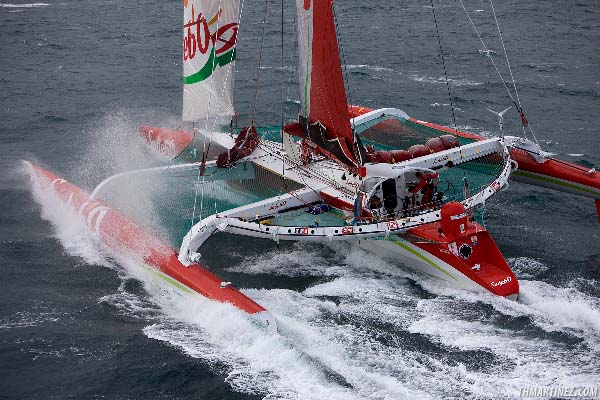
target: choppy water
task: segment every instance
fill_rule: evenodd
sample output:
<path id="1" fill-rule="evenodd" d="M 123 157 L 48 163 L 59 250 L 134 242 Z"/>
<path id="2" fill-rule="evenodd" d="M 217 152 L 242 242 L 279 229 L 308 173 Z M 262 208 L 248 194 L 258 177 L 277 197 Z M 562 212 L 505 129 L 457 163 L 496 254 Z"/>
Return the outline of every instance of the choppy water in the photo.
<path id="1" fill-rule="evenodd" d="M 281 245 L 246 239 L 242 248 L 236 238 L 223 235 L 208 244 L 206 263 L 220 275 L 232 281 L 276 316 L 281 334 L 267 336 L 232 307 L 207 301 L 190 302 L 138 274 L 128 263 L 105 254 L 70 217 L 49 200 L 36 200 L 19 167 L 19 159 L 30 159 L 89 189 L 107 175 L 150 162 L 134 134 L 139 123 L 177 126 L 180 109 L 180 2 L 73 1 L 28 3 L 16 0 L 0 4 L 0 144 L 2 148 L 0 187 L 0 249 L 3 278 L 0 293 L 0 398 L 163 398 L 240 399 L 261 398 L 327 399 L 504 398 L 517 395 L 522 386 L 589 386 L 600 383 L 600 231 L 592 201 L 515 184 L 487 204 L 486 224 L 521 281 L 521 301 L 517 302 L 452 289 L 347 246 Z M 565 2 L 543 1 L 495 3 L 527 117 L 546 150 L 591 167 L 600 165 L 598 129 L 600 110 L 600 9 L 596 1 Z M 346 60 L 351 102 L 368 106 L 395 106 L 420 119 L 451 125 L 452 120 L 429 2 L 337 2 L 336 12 Z M 435 2 L 458 127 L 485 134 L 496 130 L 496 120 L 485 108 L 505 109 L 510 103 L 458 3 Z M 281 121 L 281 80 L 290 117 L 296 112 L 295 70 L 289 66 L 293 27 L 286 27 L 285 68 L 281 68 L 280 4 L 272 3 L 269 15 L 257 121 L 269 125 Z M 236 105 L 242 121 L 250 119 L 263 4 L 245 2 L 237 66 Z M 487 1 L 465 1 L 489 48 L 502 54 Z M 518 118 L 513 114 L 506 121 L 507 130 L 518 133 Z M 292 24 L 292 6 L 286 6 L 285 22 Z M 494 58 L 503 69 L 502 56 Z"/>

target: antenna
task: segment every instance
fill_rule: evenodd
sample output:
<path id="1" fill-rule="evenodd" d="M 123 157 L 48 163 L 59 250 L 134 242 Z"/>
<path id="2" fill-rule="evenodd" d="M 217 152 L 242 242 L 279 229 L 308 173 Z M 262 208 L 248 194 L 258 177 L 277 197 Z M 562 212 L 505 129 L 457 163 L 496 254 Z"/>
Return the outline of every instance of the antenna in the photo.
<path id="1" fill-rule="evenodd" d="M 489 111 L 495 115 L 496 115 L 498 119 L 499 128 L 502 138 L 503 136 L 503 117 L 506 112 L 513 107 L 511 106 L 500 112 L 497 112 L 493 110 L 489 109 L 486 109 Z"/>

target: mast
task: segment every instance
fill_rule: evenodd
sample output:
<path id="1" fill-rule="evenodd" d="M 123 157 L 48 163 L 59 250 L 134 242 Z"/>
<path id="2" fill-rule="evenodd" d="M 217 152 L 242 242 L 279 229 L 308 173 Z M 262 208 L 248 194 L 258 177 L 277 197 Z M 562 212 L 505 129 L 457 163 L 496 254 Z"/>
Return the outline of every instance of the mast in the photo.
<path id="1" fill-rule="evenodd" d="M 298 21 L 299 73 L 301 112 L 299 120 L 301 131 L 315 144 L 335 156 L 338 160 L 351 167 L 359 167 L 363 164 L 364 148 L 351 129 L 337 38 L 333 12 L 333 0 L 296 0 Z"/>
<path id="2" fill-rule="evenodd" d="M 183 103 L 182 120 L 194 122 L 204 120 L 219 124 L 227 124 L 235 114 L 233 103 L 234 66 L 236 55 L 236 45 L 239 17 L 239 0 L 223 0 L 219 1 L 201 0 L 184 0 L 183 45 Z"/>

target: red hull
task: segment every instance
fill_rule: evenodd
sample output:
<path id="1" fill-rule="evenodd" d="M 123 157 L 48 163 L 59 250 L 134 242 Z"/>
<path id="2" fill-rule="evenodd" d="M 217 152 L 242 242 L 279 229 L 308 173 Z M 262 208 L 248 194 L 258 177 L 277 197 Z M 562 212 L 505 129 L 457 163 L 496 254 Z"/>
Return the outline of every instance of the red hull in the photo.
<path id="1" fill-rule="evenodd" d="M 513 174 L 514 179 L 537 185 L 596 199 L 600 199 L 600 173 L 578 165 L 557 159 L 547 158 L 540 163 L 527 151 L 510 147 L 511 156 L 518 164 L 519 169 Z M 411 118 L 410 122 L 454 135 L 468 140 L 485 140 L 482 136 Z M 356 117 L 374 110 L 369 108 L 349 105 L 350 118 Z M 393 123 L 393 121 L 385 121 L 383 123 Z"/>
<path id="2" fill-rule="evenodd" d="M 192 132 L 179 129 L 173 129 L 149 126 L 140 126 L 139 133 L 146 143 L 156 152 L 169 159 L 173 159 L 180 155 L 192 142 L 195 134 Z"/>
<path id="3" fill-rule="evenodd" d="M 461 204 L 458 212 L 462 218 L 451 217 L 445 218 L 446 211 L 442 208 L 442 220 L 411 229 L 401 237 L 420 249 L 439 259 L 459 272 L 471 281 L 492 294 L 516 300 L 519 294 L 519 282 L 488 231 L 478 223 L 469 221 L 464 208 Z M 354 206 L 322 191 L 321 194 L 326 203 L 333 207 L 343 210 L 352 210 Z"/>
<path id="4" fill-rule="evenodd" d="M 184 266 L 178 259 L 175 250 L 144 230 L 131 220 L 122 215 L 105 203 L 100 201 L 91 199 L 87 192 L 40 167 L 30 164 L 32 172 L 32 177 L 39 186 L 51 190 L 83 220 L 88 227 L 100 240 L 107 247 L 118 254 L 127 254 L 138 258 L 146 264 L 156 269 L 176 281 L 175 285 L 181 288 L 180 284 L 208 298 L 221 302 L 226 302 L 250 314 L 256 315 L 260 323 L 271 328 L 275 327 L 275 322 L 265 308 L 261 306 L 232 286 L 221 287 L 223 281 L 204 267 L 198 264 L 192 264 L 188 267 Z"/>
<path id="5" fill-rule="evenodd" d="M 478 285 L 495 295 L 517 299 L 519 292 L 519 285 L 516 277 L 490 235 L 485 229 L 476 223 L 469 222 L 464 233 L 451 239 L 439 233 L 440 224 L 436 223 L 413 229 L 409 233 L 425 240 L 416 240 L 413 244 L 421 249 L 426 251 L 448 264 Z"/>

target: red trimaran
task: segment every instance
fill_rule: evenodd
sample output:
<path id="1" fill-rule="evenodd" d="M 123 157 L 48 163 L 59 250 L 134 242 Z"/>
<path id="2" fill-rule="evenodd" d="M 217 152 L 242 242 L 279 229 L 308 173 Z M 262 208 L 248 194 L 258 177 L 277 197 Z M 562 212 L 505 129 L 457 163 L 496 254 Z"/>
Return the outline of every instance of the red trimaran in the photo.
<path id="1" fill-rule="evenodd" d="M 184 96 L 183 119 L 195 123 L 193 132 L 155 128 L 144 129 L 143 137 L 170 159 L 192 150 L 205 156 L 210 153 L 205 143 L 224 150 L 217 159 L 127 172 L 106 179 L 90 194 L 40 167 L 29 163 L 35 183 L 56 195 L 81 218 L 105 246 L 118 253 L 136 257 L 142 267 L 184 292 L 230 303 L 254 316 L 260 322 L 274 329 L 277 325 L 269 312 L 200 264 L 200 247 L 217 231 L 275 240 L 316 241 L 348 241 L 380 256 L 404 264 L 467 289 L 516 299 L 519 291 L 518 281 L 487 231 L 477 221 L 477 209 L 506 185 L 515 164 L 502 138 L 479 140 L 462 145 L 443 129 L 433 129 L 443 135 L 404 150 L 393 147 L 388 138 L 409 138 L 421 124 L 405 127 L 402 135 L 384 132 L 390 121 L 411 121 L 403 111 L 391 108 L 372 111 L 351 123 L 344 86 L 331 0 L 317 1 L 297 0 L 300 93 L 301 109 L 299 120 L 279 129 L 273 141 L 272 130 L 250 126 L 235 134 L 223 128 L 233 115 L 233 70 L 239 15 L 238 1 L 184 1 Z M 180 249 L 175 250 L 106 203 L 98 199 L 109 182 L 122 179 L 133 179 L 137 174 L 163 171 L 192 171 L 195 177 L 188 184 L 199 188 L 195 196 L 204 201 L 194 202 L 193 225 L 182 239 Z"/>

